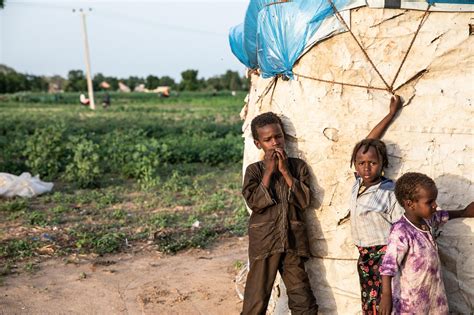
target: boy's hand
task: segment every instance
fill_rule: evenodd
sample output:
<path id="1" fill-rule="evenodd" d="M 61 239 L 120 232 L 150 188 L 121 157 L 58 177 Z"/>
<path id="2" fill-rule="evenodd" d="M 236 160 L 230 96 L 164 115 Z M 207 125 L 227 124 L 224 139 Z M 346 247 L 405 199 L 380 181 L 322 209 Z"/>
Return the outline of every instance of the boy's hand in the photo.
<path id="1" fill-rule="evenodd" d="M 279 172 L 283 174 L 287 174 L 289 173 L 288 168 L 287 159 L 288 159 L 285 151 L 282 149 L 277 148 L 276 150 L 275 148 L 275 152 L 278 159 L 278 168 Z"/>
<path id="2" fill-rule="evenodd" d="M 382 315 L 389 315 L 391 314 L 392 306 L 391 294 L 382 294 L 381 299 L 381 301 L 379 305 L 379 314 Z"/>
<path id="3" fill-rule="evenodd" d="M 280 173 L 281 173 L 285 180 L 285 181 L 290 189 L 293 185 L 293 178 L 288 168 L 288 158 L 286 152 L 282 149 L 277 148 L 275 151 L 278 158 L 278 169 Z"/>
<path id="4" fill-rule="evenodd" d="M 277 167 L 277 162 L 278 164 L 276 153 L 274 150 L 270 150 L 266 152 L 265 151 L 264 160 L 265 168 L 265 172 L 268 172 L 269 174 L 273 174 L 275 171 Z"/>
<path id="5" fill-rule="evenodd" d="M 395 115 L 402 107 L 402 103 L 399 95 L 392 95 L 391 99 L 390 100 L 390 106 L 389 104 L 390 109 L 390 113 L 391 115 Z"/>
<path id="6" fill-rule="evenodd" d="M 464 210 L 463 216 L 466 217 L 474 217 L 474 202 L 471 202 Z"/>

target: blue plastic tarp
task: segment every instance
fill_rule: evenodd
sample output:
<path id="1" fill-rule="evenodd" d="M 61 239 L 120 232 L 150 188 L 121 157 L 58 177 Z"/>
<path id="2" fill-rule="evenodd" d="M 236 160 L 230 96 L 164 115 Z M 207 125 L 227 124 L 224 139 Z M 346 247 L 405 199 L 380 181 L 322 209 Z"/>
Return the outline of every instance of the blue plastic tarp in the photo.
<path id="1" fill-rule="evenodd" d="M 257 45 L 258 64 L 261 69 L 262 77 L 266 78 L 281 74 L 290 78 L 293 76 L 292 69 L 294 64 L 304 50 L 309 40 L 319 28 L 326 18 L 333 15 L 334 11 L 330 3 L 326 0 L 315 0 L 313 1 L 303 0 L 276 4 L 264 7 L 260 12 L 258 18 Z M 347 3 L 347 0 L 340 0 L 333 3 L 338 10 Z"/>
<path id="2" fill-rule="evenodd" d="M 269 4 L 274 2 L 274 0 L 251 0 L 247 9 L 244 21 L 244 41 L 243 46 L 241 49 L 245 50 L 249 60 L 249 68 L 253 69 L 258 68 L 257 51 L 257 39 L 258 19 L 258 15 L 261 10 Z"/>
<path id="3" fill-rule="evenodd" d="M 238 25 L 230 30 L 229 39 L 232 52 L 246 67 L 253 69 L 260 68 L 263 77 L 266 78 L 278 75 L 284 75 L 291 78 L 293 65 L 303 52 L 307 45 L 311 44 L 310 40 L 317 32 L 323 22 L 329 17 L 334 16 L 334 10 L 329 0 L 295 0 L 288 2 L 278 2 L 278 0 L 251 0 L 247 9 L 243 24 Z M 474 0 L 426 0 L 431 4 L 441 3 L 454 4 L 474 4 Z M 331 0 L 338 11 L 342 11 L 345 6 L 350 4 L 350 0 Z"/>
<path id="4" fill-rule="evenodd" d="M 289 2 L 280 4 L 268 6 L 260 11 L 258 18 L 257 46 L 258 64 L 260 67 L 263 78 L 272 77 L 279 74 L 282 74 L 288 77 L 292 77 L 292 68 L 294 63 L 305 47 L 305 40 L 308 27 L 307 21 L 299 18 L 299 4 L 292 2 Z"/>
<path id="5" fill-rule="evenodd" d="M 305 47 L 308 40 L 317 30 L 326 17 L 334 13 L 330 3 L 326 0 L 296 0 L 291 2 L 277 3 L 273 0 L 252 0 L 249 4 L 245 17 L 244 23 L 231 28 L 229 35 L 229 40 L 232 52 L 246 67 L 254 69 L 260 67 L 263 77 L 270 77 L 280 74 L 292 77 L 291 69 Z M 334 3 L 338 9 L 349 0 L 339 0 Z"/>
<path id="6" fill-rule="evenodd" d="M 231 28 L 229 34 L 229 41 L 231 50 L 241 63 L 245 65 L 246 67 L 251 68 L 255 67 L 255 65 L 252 65 L 247 54 L 247 50 L 244 49 L 244 23 L 238 25 Z"/>

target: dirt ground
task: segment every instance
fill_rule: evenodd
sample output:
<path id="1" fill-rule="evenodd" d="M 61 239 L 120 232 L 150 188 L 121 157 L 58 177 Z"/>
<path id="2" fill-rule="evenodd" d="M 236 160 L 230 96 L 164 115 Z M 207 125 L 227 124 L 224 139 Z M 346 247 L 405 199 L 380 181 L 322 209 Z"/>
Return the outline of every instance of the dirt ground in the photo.
<path id="1" fill-rule="evenodd" d="M 33 274 L 24 272 L 6 278 L 0 288 L 0 314 L 150 314 L 239 314 L 242 305 L 235 288 L 235 278 L 237 274 L 236 262 L 246 262 L 248 241 L 246 237 L 239 238 L 235 237 L 220 240 L 208 249 L 193 249 L 170 257 L 156 252 L 133 254 L 128 253 L 88 259 L 80 259 L 74 263 L 60 259 L 50 259 L 40 264 L 40 269 Z"/>

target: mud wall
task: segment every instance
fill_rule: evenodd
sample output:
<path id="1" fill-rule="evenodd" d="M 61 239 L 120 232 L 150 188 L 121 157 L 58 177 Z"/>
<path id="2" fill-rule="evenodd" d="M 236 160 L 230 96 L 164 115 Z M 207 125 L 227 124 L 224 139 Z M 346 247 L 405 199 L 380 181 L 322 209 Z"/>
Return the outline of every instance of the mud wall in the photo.
<path id="1" fill-rule="evenodd" d="M 405 106 L 384 137 L 389 152 L 390 166 L 384 173 L 394 179 L 409 171 L 424 172 L 435 180 L 439 189 L 438 203 L 442 209 L 460 209 L 474 198 L 473 128 L 474 68 L 474 45 L 469 26 L 474 20 L 474 13 L 454 13 L 430 12 L 422 25 L 404 64 L 395 80 L 396 73 L 425 12 L 393 9 L 372 9 L 364 7 L 351 10 L 351 28 L 380 73 L 382 80 L 349 33 L 339 34 L 315 45 L 294 66 L 295 79 L 290 81 L 262 79 L 254 74 L 243 129 L 245 141 L 244 167 L 260 158 L 261 154 L 253 144 L 249 123 L 259 113 L 273 111 L 282 115 L 286 130 L 289 155 L 302 158 L 309 164 L 313 174 L 312 189 L 314 193 L 313 205 L 307 214 L 312 256 L 306 266 L 323 314 L 355 314 L 360 312 L 359 299 L 360 294 L 356 266 L 357 253 L 350 236 L 349 203 L 350 192 L 354 177 L 349 162 L 353 145 L 366 136 L 373 126 L 387 113 L 390 95 L 383 80 L 405 99 Z M 458 219 L 447 223 L 438 239 L 451 311 L 463 313 L 473 312 L 474 290 L 474 219 Z M 274 293 L 273 305 L 275 314 L 287 314 L 284 294 Z M 346 82 L 344 85 L 320 81 Z M 356 87 L 349 84 L 367 86 L 371 88 Z"/>

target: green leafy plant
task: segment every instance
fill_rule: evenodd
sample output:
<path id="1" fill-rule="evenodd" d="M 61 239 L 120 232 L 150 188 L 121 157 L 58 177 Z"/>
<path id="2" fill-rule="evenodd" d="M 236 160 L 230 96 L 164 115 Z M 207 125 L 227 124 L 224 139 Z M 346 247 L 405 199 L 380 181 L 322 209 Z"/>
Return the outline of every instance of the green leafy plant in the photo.
<path id="1" fill-rule="evenodd" d="M 64 159 L 64 154 L 65 148 L 63 144 L 66 130 L 64 123 L 53 124 L 53 125 L 41 128 L 36 130 L 33 135 L 28 137 L 26 141 L 26 147 L 23 153 L 26 158 L 26 164 L 32 173 L 41 175 L 48 179 L 52 179 L 59 174 L 63 167 Z"/>
<path id="2" fill-rule="evenodd" d="M 70 154 L 69 162 L 66 167 L 64 178 L 82 188 L 91 187 L 96 186 L 100 177 L 103 175 L 100 164 L 99 146 L 83 136 L 71 136 L 67 145 L 67 149 L 71 152 Z"/>

